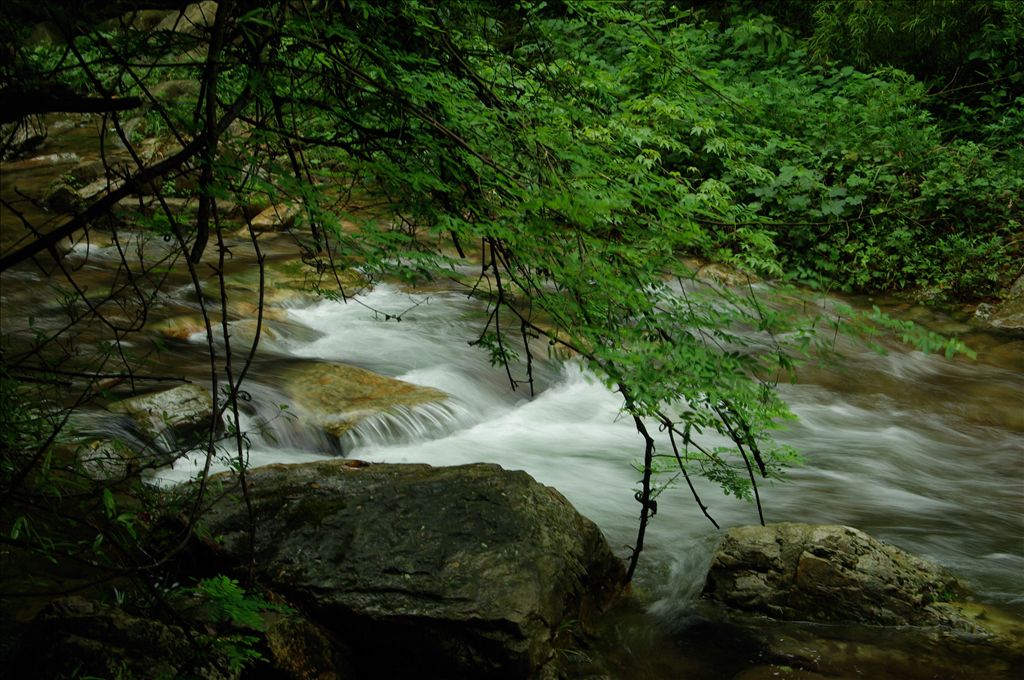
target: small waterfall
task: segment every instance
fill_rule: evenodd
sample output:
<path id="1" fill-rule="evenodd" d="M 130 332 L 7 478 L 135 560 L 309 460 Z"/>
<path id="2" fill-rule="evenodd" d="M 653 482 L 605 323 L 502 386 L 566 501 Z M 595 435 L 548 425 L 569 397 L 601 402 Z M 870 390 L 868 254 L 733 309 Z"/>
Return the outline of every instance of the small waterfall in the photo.
<path id="1" fill-rule="evenodd" d="M 317 452 L 323 455 L 340 455 L 342 451 L 336 439 L 320 428 L 308 425 L 289 411 L 278 408 L 269 409 L 265 406 L 281 402 L 264 402 L 260 411 L 253 414 L 240 413 L 240 428 L 245 434 L 251 446 L 258 448 L 278 448 L 283 450 Z"/>
<path id="2" fill-rule="evenodd" d="M 443 402 L 429 403 L 410 407 L 400 405 L 361 420 L 340 438 L 340 448 L 343 453 L 357 456 L 358 449 L 364 447 L 394 445 L 434 439 L 451 432 L 476 420 L 468 408 L 450 399 Z"/>

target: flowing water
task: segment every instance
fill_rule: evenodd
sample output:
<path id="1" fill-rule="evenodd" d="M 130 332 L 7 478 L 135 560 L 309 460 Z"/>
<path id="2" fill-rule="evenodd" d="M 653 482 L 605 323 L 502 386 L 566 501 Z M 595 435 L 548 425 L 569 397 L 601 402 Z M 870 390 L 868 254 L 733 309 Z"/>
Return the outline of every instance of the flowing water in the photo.
<path id="1" fill-rule="evenodd" d="M 946 565 L 969 580 L 984 599 L 1024 611 L 1024 413 L 1024 378 L 1017 355 L 999 363 L 947 359 L 904 349 L 880 355 L 868 350 L 854 353 L 834 369 L 808 371 L 808 381 L 782 385 L 781 392 L 799 418 L 780 438 L 804 452 L 807 465 L 793 470 L 788 481 L 762 489 L 766 520 L 848 524 Z M 347 456 L 372 461 L 452 465 L 482 461 L 522 470 L 563 492 L 582 513 L 592 518 L 623 553 L 634 537 L 638 507 L 632 496 L 639 478 L 632 466 L 643 450 L 631 420 L 620 415 L 621 400 L 573 361 L 546 361 L 537 368 L 537 396 L 511 389 L 504 371 L 491 366 L 483 352 L 468 345 L 478 331 L 482 313 L 475 303 L 456 293 L 415 294 L 384 285 L 364 296 L 359 304 L 320 301 L 287 310 L 291 334 L 281 333 L 262 352 L 277 357 L 277 366 L 301 359 L 348 363 L 414 383 L 435 387 L 452 395 L 448 409 L 417 409 L 365 422 L 330 448 Z M 660 511 L 651 526 L 639 584 L 653 595 L 660 610 L 682 609 L 698 584 L 716 533 L 691 500 L 685 485 L 668 489 L 659 500 Z M 326 447 L 321 434 L 279 417 L 266 437 L 252 436 L 251 464 L 310 460 Z M 722 526 L 756 523 L 756 510 L 705 483 L 697 488 Z M 286 401 L 274 388 L 272 371 L 254 374 L 249 390 L 260 397 L 249 403 L 269 421 L 274 415 L 267 405 Z M 159 475 L 162 480 L 181 480 L 193 475 L 197 460 L 184 459 Z M 401 323 L 383 318 L 402 313 Z"/>
<path id="2" fill-rule="evenodd" d="M 621 400 L 572 360 L 548 359 L 535 366 L 536 395 L 522 386 L 513 391 L 503 370 L 490 365 L 484 352 L 468 345 L 477 336 L 484 316 L 479 304 L 451 289 L 419 293 L 384 284 L 348 304 L 298 296 L 270 321 L 246 387 L 241 426 L 251 432 L 250 464 L 299 462 L 340 455 L 372 461 L 452 465 L 484 461 L 526 471 L 543 483 L 556 487 L 583 513 L 599 524 L 618 553 L 626 555 L 635 535 L 638 506 L 633 497 L 639 475 L 632 466 L 643 452 L 631 420 L 620 413 Z M 805 453 L 806 465 L 791 471 L 790 481 L 762 488 L 766 520 L 848 524 L 947 566 L 970 582 L 981 599 L 1024 614 L 1024 343 L 1018 338 L 989 334 L 926 310 L 888 306 L 893 313 L 960 336 L 979 350 L 979 360 L 950 359 L 892 346 L 885 355 L 846 344 L 842 365 L 804 370 L 796 384 L 781 385 L 781 393 L 800 419 L 779 437 Z M 280 410 L 289 369 L 315 361 L 347 363 L 413 383 L 439 388 L 452 396 L 447 404 L 403 409 L 368 419 L 338 440 Z M 662 493 L 636 583 L 650 609 L 664 620 L 683 619 L 704 575 L 717 533 L 701 514 L 683 484 Z M 37 299 L 42 273 L 20 267 L 3 275 L 4 334 L 15 333 L 29 315 L 39 328 L 56 322 L 60 312 Z M 205 337 L 200 332 L 185 340 L 164 340 L 159 361 L 197 379 L 203 379 Z M 756 510 L 703 482 L 697 489 L 722 527 L 757 522 Z M 93 246 L 69 257 L 81 257 L 80 275 L 100 279 L 116 259 L 116 248 Z M 200 464 L 198 453 L 156 473 L 155 482 L 170 483 L 191 478 Z M 165 299 L 175 314 L 195 312 L 197 304 L 183 279 Z M 93 414 L 93 425 L 98 432 L 117 427 Z M 235 323 L 236 338 L 251 332 L 241 320 Z"/>

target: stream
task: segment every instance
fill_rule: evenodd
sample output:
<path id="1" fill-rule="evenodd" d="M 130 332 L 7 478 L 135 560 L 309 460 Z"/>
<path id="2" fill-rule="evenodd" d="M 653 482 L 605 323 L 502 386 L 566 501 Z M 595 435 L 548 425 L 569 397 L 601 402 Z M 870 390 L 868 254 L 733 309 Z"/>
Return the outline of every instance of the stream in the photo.
<path id="1" fill-rule="evenodd" d="M 632 497 L 640 476 L 631 465 L 642 456 L 643 445 L 630 419 L 620 416 L 621 400 L 572 359 L 549 358 L 535 365 L 536 394 L 512 389 L 503 369 L 490 366 L 485 352 L 469 345 L 479 332 L 484 312 L 480 304 L 454 289 L 415 291 L 382 284 L 347 304 L 300 295 L 284 301 L 270 319 L 245 389 L 252 400 L 244 402 L 241 427 L 250 433 L 249 464 L 293 463 L 340 455 L 371 461 L 441 465 L 488 462 L 523 471 L 558 490 L 602 528 L 614 550 L 625 557 L 634 539 L 639 506 Z M 864 307 L 875 302 L 891 314 L 961 338 L 979 352 L 976 360 L 928 355 L 892 344 L 883 355 L 846 341 L 841 365 L 806 368 L 796 383 L 780 385 L 780 392 L 799 419 L 778 437 L 805 454 L 806 464 L 791 471 L 788 481 L 761 488 L 767 522 L 844 523 L 940 563 L 967 580 L 981 600 L 1024 616 L 1024 340 L 979 330 L 961 319 L 895 301 L 849 300 Z M 409 382 L 441 389 L 452 396 L 447 406 L 405 409 L 370 418 L 336 440 L 278 408 L 289 401 L 281 385 L 290 367 L 314 361 L 346 363 Z M 701 583 L 718 534 L 701 513 L 683 484 L 661 494 L 658 514 L 650 526 L 635 589 L 655 615 L 668 622 L 684 620 Z M 43 273 L 23 266 L 3 274 L 3 331 L 7 339 L 22 332 L 28 315 L 39 328 L 56 322 L 60 311 L 37 300 Z M 184 339 L 163 341 L 158 362 L 197 380 L 204 379 L 205 335 L 198 332 Z M 714 485 L 700 481 L 698 491 L 722 527 L 758 522 L 754 506 L 723 495 Z M 100 243 L 79 247 L 69 258 L 80 258 L 79 276 L 100 282 L 117 260 L 114 247 Z M 192 478 L 201 464 L 198 452 L 153 475 L 153 483 L 171 484 Z M 199 310 L 184 279 L 171 282 L 166 318 Z M 6 186 L 34 181 L 41 171 L 28 163 L 8 171 Z M 5 248 L 12 243 L 10 214 L 4 214 Z M 236 321 L 236 337 L 245 337 L 245 320 Z"/>
<path id="2" fill-rule="evenodd" d="M 768 485 L 761 492 L 767 520 L 849 524 L 940 563 L 966 578 L 984 600 L 1024 612 L 1024 448 L 1024 424 L 1021 409 L 1024 381 L 1019 354 L 1002 363 L 958 360 L 899 349 L 882 356 L 867 349 L 848 356 L 841 366 L 810 371 L 809 381 L 779 386 L 783 396 L 800 419 L 779 438 L 803 451 L 807 464 L 791 471 L 788 482 Z M 362 304 L 317 301 L 287 309 L 287 324 L 267 323 L 275 338 L 261 346 L 262 360 L 247 389 L 255 396 L 242 427 L 267 420 L 264 434 L 251 434 L 250 464 L 299 462 L 319 458 L 326 444 L 320 431 L 278 416 L 275 405 L 288 401 L 275 385 L 274 370 L 298 359 L 348 363 L 413 383 L 439 388 L 452 396 L 453 409 L 420 409 L 366 420 L 344 436 L 338 445 L 345 456 L 371 461 L 452 465 L 485 461 L 524 471 L 559 490 L 585 515 L 594 520 L 623 554 L 634 538 L 638 508 L 633 496 L 639 476 L 630 465 L 641 457 L 643 447 L 630 419 L 620 416 L 621 400 L 573 361 L 542 361 L 537 371 L 537 395 L 511 390 L 503 369 L 491 367 L 484 352 L 469 346 L 480 326 L 479 304 L 453 292 L 413 293 L 382 285 L 359 299 Z M 685 610 L 688 599 L 699 587 L 716 533 L 693 502 L 684 484 L 667 489 L 659 500 L 660 511 L 652 524 L 637 584 L 649 592 L 660 611 Z M 757 523 L 753 505 L 727 497 L 706 481 L 697 488 L 721 526 Z M 163 482 L 181 481 L 193 476 L 202 456 L 197 454 L 156 475 Z M 402 322 L 384 321 L 384 314 L 401 315 Z M 190 342 L 205 342 L 199 333 Z"/>

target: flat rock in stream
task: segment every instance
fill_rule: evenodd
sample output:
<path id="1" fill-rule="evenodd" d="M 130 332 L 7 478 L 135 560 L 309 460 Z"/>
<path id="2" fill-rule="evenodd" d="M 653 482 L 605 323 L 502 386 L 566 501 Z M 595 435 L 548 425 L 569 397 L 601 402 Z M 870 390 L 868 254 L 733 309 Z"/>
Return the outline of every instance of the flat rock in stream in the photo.
<path id="1" fill-rule="evenodd" d="M 534 678 L 554 656 L 555 638 L 566 624 L 587 621 L 619 591 L 624 573 L 622 562 L 614 556 L 599 529 L 575 510 L 558 491 L 537 483 L 527 473 L 484 464 L 439 468 L 422 465 L 365 464 L 345 459 L 294 465 L 274 465 L 251 470 L 247 476 L 255 517 L 255 564 L 260 579 L 349 645 L 357 677 Z M 244 504 L 229 496 L 217 503 L 204 518 L 204 525 L 215 538 L 223 568 L 241 568 L 246 562 L 248 521 Z"/>
<path id="2" fill-rule="evenodd" d="M 319 291 L 338 292 L 339 282 L 342 289 L 350 293 L 365 286 L 365 282 L 356 270 L 349 269 L 338 272 L 336 280 L 334 274 L 296 260 L 267 262 L 264 268 L 263 279 L 265 304 L 274 306 L 289 307 L 305 305 L 316 299 Z M 243 296 L 253 302 L 257 301 L 260 284 L 260 273 L 258 267 L 248 266 L 225 276 L 225 285 L 230 292 Z"/>
<path id="3" fill-rule="evenodd" d="M 131 417 L 144 433 L 155 439 L 165 432 L 170 432 L 180 439 L 185 439 L 204 432 L 210 425 L 212 417 L 213 401 L 208 389 L 194 384 L 185 384 L 171 389 L 132 397 L 109 405 L 108 409 L 113 412 L 126 414 Z"/>
<path id="4" fill-rule="evenodd" d="M 422 386 L 383 376 L 361 368 L 342 364 L 312 363 L 287 371 L 284 391 L 291 399 L 300 417 L 339 438 L 362 420 L 384 413 L 435 403 L 445 402 L 449 397 L 444 391 Z"/>
<path id="5" fill-rule="evenodd" d="M 267 208 L 251 219 L 250 225 L 255 232 L 275 231 L 287 231 L 293 226 L 300 211 L 299 206 L 292 204 L 279 204 Z"/>

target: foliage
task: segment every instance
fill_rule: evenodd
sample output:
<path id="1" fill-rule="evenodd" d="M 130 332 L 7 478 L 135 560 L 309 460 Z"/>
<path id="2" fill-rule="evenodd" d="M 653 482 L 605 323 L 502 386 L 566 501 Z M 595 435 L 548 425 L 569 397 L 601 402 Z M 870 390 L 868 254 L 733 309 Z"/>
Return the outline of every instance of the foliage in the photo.
<path id="1" fill-rule="evenodd" d="M 701 74 L 736 104 L 716 106 L 717 145 L 729 152 L 719 153 L 720 179 L 735 194 L 731 220 L 772 236 L 784 268 L 806 282 L 822 278 L 846 290 L 929 289 L 952 298 L 977 298 L 991 295 L 1018 275 L 1021 255 L 1021 200 L 1024 190 L 1022 70 L 1017 66 L 1024 34 L 1020 3 L 913 0 L 898 3 L 825 0 L 804 6 L 814 17 L 785 4 L 736 3 L 715 15 L 722 21 L 697 34 L 713 68 Z M 766 11 L 795 28 L 795 32 L 756 11 Z"/>
<path id="2" fill-rule="evenodd" d="M 264 658 L 258 648 L 259 638 L 239 630 L 262 631 L 266 628 L 263 617 L 264 612 L 292 612 L 288 607 L 271 603 L 259 595 L 248 593 L 240 586 L 238 581 L 222 574 L 199 581 L 195 587 L 186 591 L 198 599 L 199 612 L 193 614 L 198 618 L 216 626 L 218 630 L 206 639 L 215 652 L 223 655 L 234 674 Z M 226 628 L 220 624 L 227 624 Z"/>
<path id="3" fill-rule="evenodd" d="M 858 68 L 869 69 L 884 65 L 898 66 L 924 79 L 951 74 L 985 50 L 1013 51 L 1014 46 L 1006 43 L 1011 31 L 1020 28 L 1021 13 L 1019 3 L 1003 0 L 976 1 L 954 0 L 908 0 L 896 3 L 852 2 L 841 0 L 823 0 L 814 5 L 814 45 L 819 50 L 839 57 Z"/>
<path id="4" fill-rule="evenodd" d="M 836 327 L 837 317 L 805 318 L 774 308 L 748 287 L 738 291 L 697 279 L 683 258 L 695 255 L 775 278 L 860 290 L 930 286 L 958 295 L 986 295 L 1010 275 L 1019 250 L 1021 175 L 1019 107 L 988 118 L 983 133 L 968 141 L 949 135 L 929 109 L 927 88 L 902 70 L 881 66 L 872 73 L 814 58 L 812 44 L 763 15 L 740 12 L 716 21 L 672 3 L 575 1 L 563 5 L 356 0 L 340 3 L 310 1 L 249 6 L 223 2 L 214 22 L 195 33 L 148 29 L 132 20 L 87 21 L 69 3 L 52 12 L 64 43 L 43 48 L 12 37 L 13 62 L 0 66 L 5 85 L 23 76 L 103 98 L 139 96 L 145 107 L 133 121 L 116 112 L 103 119 L 106 141 L 127 147 L 133 164 L 108 176 L 126 181 L 44 235 L 29 222 L 30 242 L 0 257 L 1 269 L 12 268 L 117 212 L 117 201 L 143 191 L 157 196 L 153 214 L 131 220 L 157 238 L 133 251 L 117 242 L 118 221 L 109 221 L 122 260 L 109 294 L 98 304 L 64 267 L 69 323 L 10 354 L 11 373 L 23 382 L 31 369 L 75 387 L 50 402 L 52 433 L 62 430 L 68 414 L 94 397 L 102 370 L 61 339 L 93 322 L 111 336 L 102 356 L 133 382 L 155 368 L 124 339 L 141 329 L 172 271 L 182 272 L 192 287 L 207 329 L 210 381 L 218 413 L 238 424 L 238 400 L 256 345 L 234 348 L 226 326 L 215 344 L 216 317 L 228 319 L 227 244 L 240 226 L 263 267 L 257 231 L 227 219 L 227 205 L 295 203 L 303 208 L 293 235 L 305 259 L 326 274 L 355 266 L 372 281 L 387 277 L 412 282 L 444 276 L 465 283 L 458 262 L 475 257 L 481 272 L 467 287 L 491 312 L 476 342 L 499 364 L 524 361 L 529 384 L 534 337 L 569 348 L 618 393 L 645 443 L 640 472 L 641 521 L 631 567 L 635 567 L 657 492 L 654 471 L 704 475 L 735 496 L 757 499 L 757 478 L 778 479 L 796 455 L 770 436 L 792 415 L 773 388 L 804 358 L 829 347 L 814 329 Z M 141 550 L 134 540 L 153 504 L 126 515 L 115 492 L 93 484 L 83 493 L 140 573 L 169 561 Z M 232 620 L 254 614 L 237 585 L 220 579 L 200 588 Z M 8 497 L 47 455 L 54 438 L 42 431 L 28 457 L 4 466 Z M 865 334 L 888 326 L 928 350 L 959 351 L 962 345 L 898 328 L 870 313 L 857 320 Z M 368 219 L 351 208 L 354 194 L 382 197 L 390 212 L 384 219 Z M 189 532 L 195 527 L 209 490 L 203 475 L 193 497 L 180 504 Z M 231 430 L 238 479 L 245 499 L 245 434 Z M 196 202 L 195 215 L 175 213 L 167 198 Z M 197 91 L 166 89 L 180 79 L 199 81 Z M 212 431 L 206 445 L 209 461 L 221 451 Z M 162 135 L 156 147 L 139 143 L 143 132 Z M 46 371 L 69 364 L 76 381 Z M 128 483 L 127 498 L 145 500 L 145 491 Z M 114 306 L 129 322 L 111 321 Z M 781 285 L 774 295 L 797 294 Z"/>
<path id="5" fill-rule="evenodd" d="M 265 626 L 262 616 L 262 612 L 271 611 L 286 612 L 289 608 L 272 604 L 261 596 L 249 594 L 240 586 L 238 581 L 222 574 L 201 580 L 189 591 L 209 606 L 208 618 L 217 623 L 225 621 L 236 627 L 263 630 Z"/>

